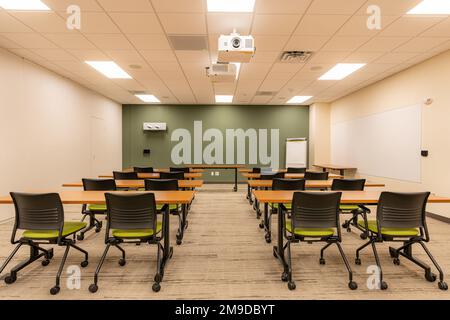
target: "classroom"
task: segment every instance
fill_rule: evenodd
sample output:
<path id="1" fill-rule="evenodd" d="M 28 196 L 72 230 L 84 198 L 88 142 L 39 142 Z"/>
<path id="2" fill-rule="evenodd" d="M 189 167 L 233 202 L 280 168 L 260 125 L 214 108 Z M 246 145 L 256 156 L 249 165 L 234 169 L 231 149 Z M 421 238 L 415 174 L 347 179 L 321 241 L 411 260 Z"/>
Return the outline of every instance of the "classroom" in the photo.
<path id="1" fill-rule="evenodd" d="M 265 300 L 261 310 L 267 310 L 270 300 L 449 300 L 450 244 L 450 0 L 0 0 L 0 167 L 0 300 L 231 300 Z M 176 309 L 187 313 L 188 304 L 179 304 Z"/>

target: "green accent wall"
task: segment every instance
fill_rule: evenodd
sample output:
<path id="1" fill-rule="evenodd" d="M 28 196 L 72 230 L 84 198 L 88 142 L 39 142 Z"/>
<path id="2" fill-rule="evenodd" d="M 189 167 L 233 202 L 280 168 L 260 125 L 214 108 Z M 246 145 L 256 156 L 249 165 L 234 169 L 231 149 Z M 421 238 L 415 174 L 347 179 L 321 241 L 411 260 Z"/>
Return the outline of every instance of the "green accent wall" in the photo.
<path id="1" fill-rule="evenodd" d="M 226 140 L 225 129 L 268 129 L 268 142 L 270 155 L 270 129 L 279 129 L 280 144 L 279 149 L 279 159 L 281 169 L 285 164 L 285 143 L 287 138 L 309 137 L 309 107 L 305 106 L 246 106 L 224 105 L 123 105 L 123 165 L 125 169 L 134 166 L 152 166 L 156 168 L 167 168 L 174 165 L 171 160 L 171 152 L 173 147 L 179 143 L 177 141 L 171 142 L 171 134 L 175 129 L 182 128 L 189 130 L 192 136 L 192 163 L 194 163 L 194 132 L 194 121 L 203 121 L 203 133 L 210 128 L 217 128 L 222 132 L 224 139 L 224 162 L 226 158 L 225 149 Z M 220 176 L 212 176 L 208 170 L 204 175 L 204 181 L 233 181 L 233 170 L 219 170 Z M 166 122 L 169 130 L 162 132 L 143 132 L 143 122 Z M 146 157 L 143 153 L 143 149 L 151 149 L 151 155 Z M 248 140 L 246 146 L 246 160 L 248 164 Z M 204 148 L 211 142 L 203 142 Z"/>

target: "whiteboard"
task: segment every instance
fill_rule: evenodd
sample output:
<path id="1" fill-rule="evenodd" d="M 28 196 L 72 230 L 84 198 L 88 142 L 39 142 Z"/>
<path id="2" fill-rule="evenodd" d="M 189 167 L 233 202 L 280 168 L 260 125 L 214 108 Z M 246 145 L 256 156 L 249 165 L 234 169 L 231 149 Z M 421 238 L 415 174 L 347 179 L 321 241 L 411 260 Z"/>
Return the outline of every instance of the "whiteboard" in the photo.
<path id="1" fill-rule="evenodd" d="M 286 168 L 290 167 L 297 168 L 307 168 L 307 140 L 304 138 L 291 138 L 286 140 Z"/>
<path id="2" fill-rule="evenodd" d="M 415 105 L 396 109 L 345 122 L 337 123 L 332 126 L 332 157 L 332 162 L 357 167 L 359 173 L 368 175 L 415 182 L 421 182 L 421 109 L 421 105 Z"/>

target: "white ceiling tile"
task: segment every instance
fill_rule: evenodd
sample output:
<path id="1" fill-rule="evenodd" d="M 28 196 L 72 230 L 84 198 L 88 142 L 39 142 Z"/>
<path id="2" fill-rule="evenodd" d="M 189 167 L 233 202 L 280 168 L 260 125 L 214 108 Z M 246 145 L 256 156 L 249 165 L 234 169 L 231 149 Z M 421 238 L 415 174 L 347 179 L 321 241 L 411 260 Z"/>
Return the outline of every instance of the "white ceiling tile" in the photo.
<path id="1" fill-rule="evenodd" d="M 387 54 L 381 57 L 374 61 L 374 63 L 387 64 L 396 64 L 405 62 L 410 59 L 411 59 L 417 55 L 417 53 L 387 53 Z"/>
<path id="2" fill-rule="evenodd" d="M 145 88 L 135 80 L 133 79 L 113 79 L 112 81 L 125 90 L 130 91 L 141 91 L 145 90 Z"/>
<path id="3" fill-rule="evenodd" d="M 55 33 L 53 34 L 44 34 L 45 37 L 60 47 L 66 49 L 95 49 L 95 46 L 81 34 L 77 33 L 64 34 L 60 33 Z"/>
<path id="4" fill-rule="evenodd" d="M 419 36 L 432 37 L 449 37 L 450 35 L 450 17 L 449 17 L 427 30 Z"/>
<path id="5" fill-rule="evenodd" d="M 305 12 L 312 0 L 257 0 L 255 7 L 255 12 L 263 14 L 301 14 Z"/>
<path id="6" fill-rule="evenodd" d="M 261 51 L 257 50 L 253 58 L 252 57 L 252 62 L 257 63 L 269 63 L 273 62 L 278 59 L 280 55 L 280 51 Z"/>
<path id="7" fill-rule="evenodd" d="M 63 32 L 61 33 L 71 32 L 66 25 L 66 21 L 57 14 L 57 13 L 49 11 L 38 11 L 40 12 L 32 11 L 10 11 L 10 14 L 17 18 L 26 25 L 38 32 L 58 33 Z"/>
<path id="8" fill-rule="evenodd" d="M 44 58 L 36 54 L 30 50 L 29 49 L 11 48 L 7 50 L 17 55 L 18 56 L 26 59 L 33 62 L 39 62 L 45 60 Z M 2 41 L 0 37 L 0 46 Z"/>
<path id="9" fill-rule="evenodd" d="M 167 34 L 206 34 L 206 20 L 204 14 L 190 13 L 191 14 L 171 13 L 160 13 L 159 17 L 164 28 Z"/>
<path id="10" fill-rule="evenodd" d="M 351 17 L 348 15 L 310 15 L 308 14 L 303 17 L 300 23 L 295 31 L 295 35 L 314 35 L 312 36 L 321 35 L 332 35 Z"/>
<path id="11" fill-rule="evenodd" d="M 0 32 L 32 32 L 32 29 L 31 29 L 21 22 L 16 18 L 11 16 L 5 12 L 0 11 Z"/>
<path id="12" fill-rule="evenodd" d="M 385 54 L 382 52 L 361 52 L 357 51 L 349 55 L 345 60 L 345 62 L 350 63 L 370 63 L 372 62 L 383 55 Z"/>
<path id="13" fill-rule="evenodd" d="M 48 48 L 57 48 L 57 46 L 42 36 L 36 33 L 4 33 L 2 35 L 17 44 L 24 48 L 32 49 L 39 48 L 47 49 Z"/>
<path id="14" fill-rule="evenodd" d="M 106 50 L 105 53 L 112 58 L 112 60 L 121 65 L 124 69 L 128 70 L 129 69 L 133 69 L 129 66 L 139 66 L 140 69 L 147 69 L 148 67 L 147 62 L 141 57 L 137 51 L 133 50 Z"/>
<path id="15" fill-rule="evenodd" d="M 73 56 L 64 50 L 60 49 L 32 49 L 31 51 L 41 56 L 50 61 L 77 61 L 77 59 Z"/>
<path id="16" fill-rule="evenodd" d="M 401 45 L 407 42 L 407 41 L 412 38 L 406 37 L 381 37 L 377 36 L 371 40 L 358 49 L 358 51 L 365 52 L 388 52 Z"/>
<path id="17" fill-rule="evenodd" d="M 287 83 L 289 79 L 274 79 L 268 78 L 264 80 L 259 89 L 261 91 L 278 91 Z"/>
<path id="18" fill-rule="evenodd" d="M 8 38 L 2 35 L 0 35 L 0 47 L 3 48 L 8 49 L 17 48 L 21 48 L 22 46 L 15 42 L 10 38 Z"/>
<path id="19" fill-rule="evenodd" d="M 257 51 L 280 51 L 283 49 L 287 42 L 289 38 L 289 36 L 272 36 L 259 35 L 255 36 L 255 46 Z M 217 43 L 216 46 L 217 48 Z"/>
<path id="20" fill-rule="evenodd" d="M 350 37 L 342 36 L 338 36 L 340 37 L 333 37 L 327 44 L 326 43 L 322 49 L 322 50 L 327 51 L 342 51 L 349 52 L 349 53 L 355 50 L 368 41 L 367 37 L 363 37 L 359 36 L 359 37 L 354 36 Z"/>
<path id="21" fill-rule="evenodd" d="M 265 77 L 269 71 L 273 64 L 269 63 L 255 63 L 251 62 L 253 63 L 249 63 L 241 65 L 240 79 L 245 78 L 253 78 L 258 79 L 265 78 Z"/>
<path id="22" fill-rule="evenodd" d="M 445 43 L 450 40 L 450 37 L 444 38 L 424 38 L 420 37 L 422 38 L 415 38 L 409 41 L 403 45 L 395 49 L 394 52 L 411 52 L 420 53 L 427 52 L 431 49 Z"/>
<path id="23" fill-rule="evenodd" d="M 85 61 L 105 60 L 109 59 L 108 58 L 102 51 L 94 49 L 95 50 L 77 49 L 68 49 L 67 51 L 80 60 Z"/>
<path id="24" fill-rule="evenodd" d="M 176 62 L 176 58 L 172 50 L 139 50 L 140 54 L 149 62 Z"/>
<path id="25" fill-rule="evenodd" d="M 95 11 L 102 11 L 102 9 L 98 4 L 96 0 L 42 0 L 45 4 L 53 10 L 56 11 L 62 12 L 66 12 L 67 8 L 72 5 L 77 5 L 81 8 L 82 12 Z"/>
<path id="26" fill-rule="evenodd" d="M 156 63 L 151 63 L 152 68 L 157 72 L 159 73 L 170 72 L 181 72 L 181 68 L 179 64 L 177 63 L 172 63 L 158 62 Z"/>
<path id="27" fill-rule="evenodd" d="M 207 25 L 209 34 L 231 34 L 235 28 L 237 33 L 244 35 L 249 35 L 252 22 L 253 15 L 245 13 L 236 14 L 224 13 L 207 13 Z"/>
<path id="28" fill-rule="evenodd" d="M 120 31 L 113 21 L 109 18 L 107 14 L 98 12 L 84 12 L 82 15 L 81 27 L 80 31 L 85 34 L 98 33 L 96 34 L 102 33 L 109 34 L 120 33 Z"/>
<path id="29" fill-rule="evenodd" d="M 270 96 L 256 96 L 252 99 L 251 103 L 254 104 L 266 104 L 273 98 Z"/>
<path id="30" fill-rule="evenodd" d="M 154 6 L 156 11 L 162 13 L 162 12 L 167 13 L 205 13 L 205 0 L 151 0 Z"/>
<path id="31" fill-rule="evenodd" d="M 359 70 L 362 72 L 373 73 L 380 74 L 396 66 L 398 64 L 379 63 L 372 63 L 367 65 L 363 68 Z"/>
<path id="32" fill-rule="evenodd" d="M 97 0 L 104 9 L 108 12 L 153 12 L 153 9 L 149 0 L 125 0 L 127 1 L 121 0 Z"/>
<path id="33" fill-rule="evenodd" d="M 252 30 L 252 34 L 257 35 L 289 35 L 292 33 L 299 22 L 302 15 L 271 15 L 255 14 Z"/>
<path id="34" fill-rule="evenodd" d="M 271 71 L 268 76 L 271 76 L 271 73 L 285 73 L 292 74 L 297 72 L 302 68 L 304 67 L 304 64 L 298 63 L 286 63 L 276 62 L 272 67 Z"/>
<path id="35" fill-rule="evenodd" d="M 341 62 L 344 59 L 350 54 L 346 52 L 336 51 L 332 52 L 322 51 L 321 51 L 317 53 L 310 59 L 309 64 L 315 64 L 328 63 L 333 64 Z"/>
<path id="36" fill-rule="evenodd" d="M 423 0 L 399 0 L 401 1 L 393 0 L 370 0 L 367 4 L 362 7 L 358 13 L 360 15 L 367 15 L 367 7 L 370 5 L 375 5 L 380 7 L 382 15 L 396 15 L 400 16 L 405 14 Z"/>
<path id="37" fill-rule="evenodd" d="M 234 83 L 214 83 L 214 93 L 217 95 L 234 95 L 236 84 Z"/>
<path id="38" fill-rule="evenodd" d="M 155 14 L 153 13 L 111 13 L 110 15 L 113 20 L 121 30 L 123 32 L 129 34 L 134 34 L 132 33 L 141 34 L 163 34 L 164 32 Z"/>
<path id="39" fill-rule="evenodd" d="M 284 49 L 291 51 L 317 51 L 322 48 L 325 44 L 330 38 L 330 36 L 292 36 L 288 43 L 286 45 Z"/>
<path id="40" fill-rule="evenodd" d="M 171 50 L 169 43 L 167 39 L 164 35 L 159 35 L 139 34 L 131 34 L 127 36 L 128 38 L 138 50 Z"/>
<path id="41" fill-rule="evenodd" d="M 363 6 L 366 0 L 331 0 L 333 1 L 327 0 L 314 0 L 312 4 L 309 8 L 307 12 L 309 14 L 353 14 Z"/>
<path id="42" fill-rule="evenodd" d="M 86 37 L 100 49 L 105 50 L 130 50 L 134 48 L 132 46 L 125 36 L 121 34 L 87 34 Z"/>
<path id="43" fill-rule="evenodd" d="M 367 15 L 358 15 L 351 17 L 349 21 L 347 21 L 337 33 L 338 36 L 362 36 L 371 37 L 379 33 L 383 29 L 390 25 L 394 21 L 399 18 L 397 16 L 387 15 L 383 14 L 381 17 L 381 30 L 375 29 L 369 29 L 367 25 L 368 17 Z"/>
<path id="44" fill-rule="evenodd" d="M 413 37 L 433 26 L 438 23 L 444 19 L 443 17 L 432 17 L 410 16 L 404 16 L 394 22 L 382 31 L 380 34 L 381 37 L 394 37 L 409 36 Z"/>
<path id="45" fill-rule="evenodd" d="M 184 50 L 182 51 L 176 50 L 175 53 L 177 57 L 180 62 L 194 62 L 201 63 L 205 64 L 205 66 L 209 64 L 210 62 L 209 52 L 207 51 L 194 51 Z"/>

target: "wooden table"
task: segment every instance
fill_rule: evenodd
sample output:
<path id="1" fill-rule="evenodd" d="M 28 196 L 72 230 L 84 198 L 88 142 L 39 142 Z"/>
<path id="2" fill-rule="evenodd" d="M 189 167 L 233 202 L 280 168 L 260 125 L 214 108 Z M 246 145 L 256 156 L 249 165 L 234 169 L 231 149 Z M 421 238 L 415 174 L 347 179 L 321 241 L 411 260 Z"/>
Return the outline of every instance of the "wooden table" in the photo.
<path id="1" fill-rule="evenodd" d="M 341 204 L 368 205 L 375 205 L 377 204 L 382 191 L 369 190 L 371 191 L 342 191 Z M 264 203 L 265 207 L 268 212 L 268 204 L 272 203 L 282 204 L 291 203 L 293 198 L 294 191 L 285 191 L 263 190 L 257 190 L 253 193 L 260 203 Z M 273 252 L 283 265 L 285 273 L 287 270 L 287 262 L 286 264 L 283 248 L 283 229 L 285 224 L 284 215 L 279 213 L 278 216 L 278 235 L 277 246 L 273 246 Z M 428 203 L 450 203 L 450 198 L 440 197 L 431 195 L 428 199 Z M 316 192 L 324 192 L 322 191 L 313 191 Z"/>
<path id="2" fill-rule="evenodd" d="M 166 172 L 171 172 L 170 169 L 171 168 L 155 168 L 154 171 L 155 173 Z M 204 171 L 205 170 L 199 169 L 190 169 L 190 173 L 203 173 Z M 123 172 L 134 172 L 134 168 L 126 168 L 128 169 L 124 169 Z"/>
<path id="3" fill-rule="evenodd" d="M 334 180 L 306 180 L 305 183 L 305 187 L 308 188 L 313 188 L 330 189 L 332 185 L 333 181 Z M 248 185 L 252 188 L 271 188 L 273 183 L 273 180 L 248 180 Z M 385 187 L 385 184 L 381 183 L 377 183 L 368 181 L 365 183 L 365 187 Z"/>
<path id="4" fill-rule="evenodd" d="M 192 169 L 203 169 L 212 170 L 217 169 L 234 170 L 234 186 L 233 191 L 236 192 L 238 191 L 238 179 L 237 177 L 238 173 L 238 169 L 244 168 L 244 165 L 226 165 L 214 164 L 210 165 L 202 164 L 194 164 L 190 165 L 185 165 L 188 167 Z"/>
<path id="5" fill-rule="evenodd" d="M 253 169 L 251 168 L 243 168 L 238 170 L 241 173 L 251 173 Z M 274 173 L 280 172 L 282 172 L 286 173 L 287 171 L 287 169 L 277 169 L 275 170 L 270 171 Z"/>
<path id="6" fill-rule="evenodd" d="M 304 174 L 302 173 L 287 173 L 284 175 L 286 179 L 302 179 L 304 178 Z M 242 176 L 248 179 L 260 179 L 261 175 L 260 173 L 242 173 Z M 334 174 L 329 174 L 329 179 L 336 179 L 343 178 L 343 176 Z"/>
<path id="7" fill-rule="evenodd" d="M 316 164 L 313 166 L 320 168 L 325 172 L 328 170 L 335 170 L 340 172 L 338 173 L 342 176 L 346 175 L 345 174 L 345 170 L 356 170 L 358 169 L 353 167 L 347 166 L 336 165 L 330 164 L 320 164 L 316 165 Z"/>
<path id="8" fill-rule="evenodd" d="M 160 174 L 158 173 L 138 173 L 138 178 L 143 179 L 158 179 L 160 178 Z M 185 179 L 193 179 L 200 178 L 202 177 L 202 173 L 185 173 L 184 175 Z M 99 178 L 113 178 L 113 175 L 100 175 Z"/>
<path id="9" fill-rule="evenodd" d="M 129 188 L 136 189 L 145 188 L 145 180 L 116 180 L 116 186 L 119 188 Z M 178 187 L 181 189 L 188 189 L 199 188 L 203 186 L 204 181 L 202 180 L 178 180 Z M 74 183 L 66 183 L 61 186 L 65 187 L 83 187 L 83 183 L 81 182 L 76 182 Z"/>
<path id="10" fill-rule="evenodd" d="M 64 204 L 105 204 L 106 202 L 104 193 L 125 194 L 136 194 L 149 193 L 147 192 L 121 192 L 117 191 L 113 192 L 107 191 L 64 191 L 59 193 L 61 199 Z M 155 199 L 157 204 L 182 204 L 184 215 L 186 212 L 186 207 L 194 199 L 194 191 L 154 191 Z M 164 269 L 166 264 L 173 254 L 173 249 L 170 245 L 170 213 L 168 209 L 163 215 L 163 231 L 164 245 L 163 256 L 160 267 L 161 269 L 161 274 L 164 274 Z M 0 197 L 0 204 L 13 204 L 13 199 L 9 196 Z M 185 230 L 179 230 L 181 238 Z M 177 233 L 177 240 L 179 236 Z"/>

